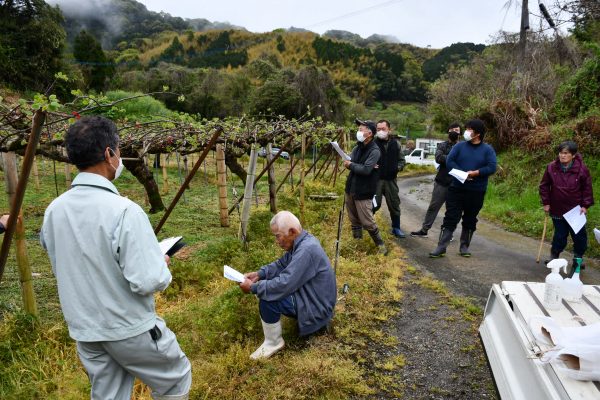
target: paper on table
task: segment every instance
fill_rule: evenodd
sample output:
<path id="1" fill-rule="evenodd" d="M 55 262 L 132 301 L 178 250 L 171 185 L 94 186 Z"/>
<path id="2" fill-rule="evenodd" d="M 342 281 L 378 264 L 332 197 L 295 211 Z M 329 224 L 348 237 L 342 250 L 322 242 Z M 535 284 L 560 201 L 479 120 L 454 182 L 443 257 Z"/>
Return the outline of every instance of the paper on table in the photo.
<path id="1" fill-rule="evenodd" d="M 224 277 L 230 280 L 241 283 L 245 280 L 245 278 L 243 274 L 227 265 L 224 265 Z"/>
<path id="2" fill-rule="evenodd" d="M 349 161 L 351 160 L 350 156 L 345 153 L 340 147 L 336 141 L 332 141 L 331 144 L 336 151 L 342 158 L 343 159 Z"/>
<path id="3" fill-rule="evenodd" d="M 449 173 L 449 174 L 457 179 L 462 183 L 463 183 L 467 180 L 468 176 L 468 173 L 464 171 L 456 169 L 453 168 Z"/>
<path id="4" fill-rule="evenodd" d="M 587 221 L 585 213 L 581 213 L 581 206 L 577 205 L 566 213 L 562 215 L 569 224 L 573 230 L 576 235 L 586 223 Z"/>
<path id="5" fill-rule="evenodd" d="M 598 242 L 599 244 L 600 242 L 600 230 L 596 228 L 594 228 L 594 233 L 595 237 Z"/>
<path id="6" fill-rule="evenodd" d="M 167 254 L 170 249 L 178 242 L 182 239 L 182 236 L 176 236 L 178 237 L 173 237 L 167 238 L 159 242 L 159 246 L 163 255 Z"/>

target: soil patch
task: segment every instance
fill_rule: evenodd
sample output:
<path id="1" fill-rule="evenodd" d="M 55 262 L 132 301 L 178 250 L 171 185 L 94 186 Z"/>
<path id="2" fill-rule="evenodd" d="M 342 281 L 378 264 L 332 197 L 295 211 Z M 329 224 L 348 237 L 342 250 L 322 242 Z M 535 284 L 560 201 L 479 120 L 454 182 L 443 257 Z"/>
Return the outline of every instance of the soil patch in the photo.
<path id="1" fill-rule="evenodd" d="M 464 307 L 456 305 L 452 298 L 436 289 L 428 287 L 428 282 L 438 283 L 424 276 L 421 271 L 412 270 L 404 274 L 401 283 L 404 295 L 401 301 L 389 305 L 399 310 L 398 314 L 385 323 L 382 331 L 397 339 L 397 346 L 391 347 L 373 344 L 373 359 L 367 363 L 373 373 L 372 378 L 379 392 L 371 399 L 496 399 L 497 395 L 476 329 L 478 324 L 479 316 L 468 315 Z M 404 366 L 398 365 L 394 369 L 381 360 L 398 359 L 403 358 Z M 390 385 L 380 383 L 390 382 Z"/>

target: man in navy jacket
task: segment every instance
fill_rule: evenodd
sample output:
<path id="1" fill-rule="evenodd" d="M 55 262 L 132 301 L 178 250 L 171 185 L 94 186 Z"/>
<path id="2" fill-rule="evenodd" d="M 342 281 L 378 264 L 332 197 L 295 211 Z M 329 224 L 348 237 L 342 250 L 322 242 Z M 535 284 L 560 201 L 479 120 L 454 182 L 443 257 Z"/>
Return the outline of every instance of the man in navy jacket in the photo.
<path id="1" fill-rule="evenodd" d="M 448 245 L 459 222 L 462 217 L 462 227 L 459 254 L 465 257 L 470 257 L 469 247 L 477 222 L 477 216 L 483 205 L 488 182 L 488 177 L 496 172 L 496 155 L 494 149 L 489 145 L 483 142 L 485 131 L 484 123 L 480 120 L 475 119 L 468 122 L 465 127 L 464 137 L 465 141 L 457 144 L 453 147 L 446 160 L 446 165 L 449 170 L 456 169 L 467 173 L 467 178 L 463 183 L 454 177 L 447 194 L 446 203 L 446 211 L 441 230 L 437 248 L 428 255 L 432 258 L 444 257 Z"/>

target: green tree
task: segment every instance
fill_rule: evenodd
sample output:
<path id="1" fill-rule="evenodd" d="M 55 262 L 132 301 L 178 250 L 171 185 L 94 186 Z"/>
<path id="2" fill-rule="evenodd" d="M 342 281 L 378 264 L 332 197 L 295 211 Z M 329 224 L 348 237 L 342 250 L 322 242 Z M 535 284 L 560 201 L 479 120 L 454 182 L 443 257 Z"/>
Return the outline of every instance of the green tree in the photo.
<path id="1" fill-rule="evenodd" d="M 63 19 L 59 10 L 50 6 L 41 0 L 0 0 L 0 82 L 19 90 L 32 90 L 41 91 L 54 80 L 54 76 L 61 68 L 61 61 L 62 51 L 64 47 L 65 33 L 61 25 Z"/>
<path id="2" fill-rule="evenodd" d="M 93 36 L 82 30 L 75 39 L 73 49 L 73 55 L 77 63 L 79 63 L 84 79 L 86 88 L 100 91 L 104 89 L 107 79 L 111 77 L 114 73 L 114 65 L 106 56 L 100 45 Z"/>

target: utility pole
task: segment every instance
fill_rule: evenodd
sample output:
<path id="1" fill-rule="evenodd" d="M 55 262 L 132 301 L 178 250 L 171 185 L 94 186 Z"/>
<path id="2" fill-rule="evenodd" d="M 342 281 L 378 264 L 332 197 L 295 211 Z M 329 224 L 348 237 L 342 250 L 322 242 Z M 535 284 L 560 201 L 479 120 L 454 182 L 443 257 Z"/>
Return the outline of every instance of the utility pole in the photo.
<path id="1" fill-rule="evenodd" d="M 529 17 L 528 0 L 522 0 L 522 5 L 521 22 L 520 31 L 519 46 L 521 61 L 524 65 L 526 55 L 527 39 L 527 32 L 530 28 L 529 23 Z"/>

